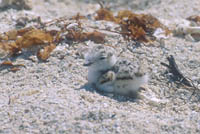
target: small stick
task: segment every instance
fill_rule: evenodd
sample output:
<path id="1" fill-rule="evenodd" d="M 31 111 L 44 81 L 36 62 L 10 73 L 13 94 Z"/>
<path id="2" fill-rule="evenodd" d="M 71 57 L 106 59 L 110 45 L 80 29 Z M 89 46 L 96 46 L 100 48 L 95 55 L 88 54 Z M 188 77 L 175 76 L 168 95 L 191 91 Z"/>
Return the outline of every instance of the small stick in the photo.
<path id="1" fill-rule="evenodd" d="M 173 56 L 171 54 L 170 57 L 167 57 L 168 62 L 169 60 L 169 65 L 165 63 L 161 62 L 161 66 L 162 65 L 168 68 L 170 73 L 174 74 L 173 75 L 174 80 L 177 81 L 178 81 L 184 85 L 186 85 L 186 86 L 194 88 L 194 90 L 191 96 L 190 95 L 190 99 L 194 94 L 196 90 L 199 90 L 197 86 L 195 86 L 195 85 L 190 78 L 185 77 L 178 68 L 178 67 Z"/>
<path id="2" fill-rule="evenodd" d="M 178 67 L 173 56 L 171 54 L 170 57 L 167 57 L 168 62 L 169 60 L 169 65 L 168 65 L 165 63 L 161 62 L 161 66 L 162 65 L 168 68 L 169 69 L 169 73 L 170 71 L 173 75 L 175 80 L 178 81 L 182 82 L 184 85 L 191 87 L 194 87 L 192 85 L 186 77 L 184 77 L 184 76 L 180 71 L 178 68 Z"/>

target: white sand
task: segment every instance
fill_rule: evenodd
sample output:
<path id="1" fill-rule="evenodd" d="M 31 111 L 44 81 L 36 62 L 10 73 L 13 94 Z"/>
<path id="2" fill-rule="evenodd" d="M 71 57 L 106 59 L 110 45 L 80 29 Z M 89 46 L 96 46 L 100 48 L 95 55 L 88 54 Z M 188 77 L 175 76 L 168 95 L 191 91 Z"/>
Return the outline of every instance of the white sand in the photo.
<path id="1" fill-rule="evenodd" d="M 35 56 L 26 52 L 14 59 L 12 59 L 14 63 L 24 64 L 27 68 L 22 68 L 15 73 L 8 71 L 8 69 L 0 69 L 0 133 L 47 133 L 51 134 L 60 133 L 107 134 L 111 133 L 138 134 L 145 133 L 154 134 L 173 134 L 179 134 L 200 133 L 200 97 L 198 92 L 189 100 L 192 91 L 186 88 L 175 84 L 168 84 L 169 79 L 164 74 L 166 68 L 160 65 L 160 62 L 167 62 L 166 57 L 169 53 L 174 56 L 181 71 L 196 82 L 200 82 L 200 42 L 190 42 L 178 37 L 170 37 L 165 42 L 165 48 L 160 47 L 159 43 L 153 43 L 153 45 L 139 47 L 137 48 L 131 47 L 131 43 L 126 43 L 121 36 L 116 35 L 106 37 L 107 40 L 105 44 L 112 44 L 118 53 L 124 48 L 129 47 L 131 51 L 127 50 L 121 55 L 132 60 L 139 60 L 143 59 L 147 60 L 148 68 L 151 78 L 149 84 L 141 94 L 148 97 L 140 99 L 135 102 L 129 99 L 119 96 L 111 97 L 105 96 L 88 87 L 83 87 L 87 82 L 87 69 L 83 65 L 83 59 L 76 54 L 79 47 L 85 47 L 84 43 L 74 44 L 72 48 L 66 43 L 60 44 L 57 49 L 53 52 L 48 62 L 39 62 Z M 15 28 L 15 20 L 26 13 L 30 16 L 41 16 L 44 21 L 50 20 L 62 16 L 70 16 L 79 12 L 83 14 L 88 14 L 94 12 L 98 6 L 94 1 L 89 3 L 85 2 L 65 0 L 45 0 L 41 0 L 33 2 L 33 9 L 29 11 L 10 9 L 4 10 L 0 12 L 0 31 L 4 32 Z M 143 13 L 149 13 L 167 23 L 170 28 L 190 15 L 200 15 L 200 0 L 137 0 L 132 2 L 129 0 L 129 4 L 117 4 L 126 2 L 122 0 L 114 1 L 110 4 L 118 7 L 111 9 L 114 11 L 125 9 L 130 9 L 134 12 Z M 100 29 L 106 26 L 112 28 L 118 25 L 103 22 L 96 22 L 91 20 L 81 22 L 86 26 L 97 25 Z M 35 63 L 29 58 L 36 59 Z M 64 59 L 58 59 L 64 55 Z M 1 63 L 4 59 L 0 58 Z"/>

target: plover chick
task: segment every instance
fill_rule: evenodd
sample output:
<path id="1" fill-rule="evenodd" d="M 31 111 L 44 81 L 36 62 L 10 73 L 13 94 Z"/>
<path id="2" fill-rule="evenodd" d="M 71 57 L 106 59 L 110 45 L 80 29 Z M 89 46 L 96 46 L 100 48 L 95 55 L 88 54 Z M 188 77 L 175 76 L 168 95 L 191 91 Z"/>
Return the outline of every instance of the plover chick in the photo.
<path id="1" fill-rule="evenodd" d="M 126 96 L 133 97 L 133 98 L 137 97 L 138 91 L 141 85 L 146 84 L 148 81 L 148 77 L 147 73 L 144 72 L 147 70 L 142 70 L 142 65 L 141 65 L 138 63 L 133 63 L 126 59 L 119 59 L 116 63 L 109 71 L 105 73 L 100 77 L 99 78 L 96 84 L 96 87 L 100 90 L 105 92 L 117 94 Z"/>
<path id="2" fill-rule="evenodd" d="M 91 84 L 96 84 L 97 81 L 102 74 L 106 72 L 113 67 L 117 60 L 117 59 L 112 48 L 107 48 L 104 46 L 98 45 L 89 50 L 85 57 L 85 61 L 84 66 L 88 66 L 88 83 Z"/>

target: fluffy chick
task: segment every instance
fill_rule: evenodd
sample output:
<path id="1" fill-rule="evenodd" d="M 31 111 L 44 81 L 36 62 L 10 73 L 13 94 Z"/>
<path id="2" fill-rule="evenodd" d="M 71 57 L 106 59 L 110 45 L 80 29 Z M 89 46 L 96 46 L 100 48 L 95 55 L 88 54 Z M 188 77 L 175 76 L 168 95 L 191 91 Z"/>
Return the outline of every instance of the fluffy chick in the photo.
<path id="1" fill-rule="evenodd" d="M 87 66 L 88 68 L 88 83 L 91 84 L 96 84 L 97 81 L 101 75 L 109 70 L 113 67 L 117 60 L 116 56 L 115 56 L 114 52 L 110 47 L 109 49 L 103 46 L 99 45 L 98 45 L 89 50 L 85 57 L 85 61 L 84 66 Z"/>
<path id="2" fill-rule="evenodd" d="M 137 97 L 138 91 L 141 85 L 146 84 L 147 84 L 148 80 L 148 75 L 143 71 L 147 71 L 141 69 L 141 65 L 138 63 L 134 63 L 134 64 L 126 59 L 121 59 L 116 62 L 116 64 L 107 72 L 106 72 L 102 75 L 99 78 L 96 84 L 97 88 L 102 91 L 126 96 L 133 97 L 133 98 Z"/>

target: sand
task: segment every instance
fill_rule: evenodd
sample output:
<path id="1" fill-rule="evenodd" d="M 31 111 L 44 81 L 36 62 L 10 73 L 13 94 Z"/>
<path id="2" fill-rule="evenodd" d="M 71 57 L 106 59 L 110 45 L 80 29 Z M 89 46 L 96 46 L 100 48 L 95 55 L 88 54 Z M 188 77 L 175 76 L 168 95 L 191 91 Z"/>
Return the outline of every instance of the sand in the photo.
<path id="1" fill-rule="evenodd" d="M 200 59 L 200 42 L 194 42 L 188 41 L 183 37 L 171 36 L 165 40 L 164 47 L 157 41 L 149 45 L 141 44 L 141 47 L 135 47 L 134 42 L 126 42 L 121 35 L 111 33 L 107 33 L 105 44 L 109 44 L 118 52 L 124 51 L 120 56 L 133 60 L 145 60 L 148 66 L 147 70 L 150 76 L 149 82 L 140 93 L 146 97 L 135 100 L 121 96 L 108 96 L 95 90 L 87 85 L 87 68 L 83 66 L 84 61 L 83 57 L 77 54 L 81 48 L 85 48 L 96 44 L 90 41 L 78 43 L 72 43 L 64 42 L 58 45 L 51 55 L 47 62 L 40 62 L 34 54 L 26 51 L 14 58 L 7 58 L 16 64 L 23 64 L 27 67 L 22 67 L 16 72 L 12 72 L 5 68 L 0 70 L 0 133 L 11 133 L 49 134 L 62 133 L 71 134 L 75 133 L 92 134 L 115 134 L 113 133 L 136 134 L 191 134 L 200 133 L 200 92 L 198 91 L 190 98 L 193 90 L 169 81 L 170 74 L 165 74 L 166 68 L 159 63 L 162 62 L 167 63 L 166 56 L 173 55 L 180 69 L 184 75 L 192 79 L 196 83 L 200 83 Z M 8 8 L 0 11 L 0 31 L 5 32 L 15 28 L 16 20 L 20 17 L 25 16 L 32 18 L 40 16 L 43 22 L 64 16 L 71 17 L 79 12 L 84 15 L 93 14 L 99 7 L 96 1 L 88 0 L 76 0 L 72 1 L 68 0 L 41 0 L 39 1 L 33 1 L 31 10 L 17 10 L 14 8 Z M 156 17 L 170 28 L 173 29 L 177 23 L 182 23 L 188 16 L 200 14 L 200 1 L 196 0 L 167 0 L 163 1 L 159 0 L 138 0 L 134 1 L 128 0 L 112 0 L 108 3 L 114 13 L 125 8 L 137 13 L 149 13 Z M 90 31 L 89 26 L 96 26 L 100 28 L 108 28 L 113 29 L 119 25 L 110 22 L 89 20 L 81 20 L 86 30 Z M 0 63 L 6 58 L 1 56 Z"/>

